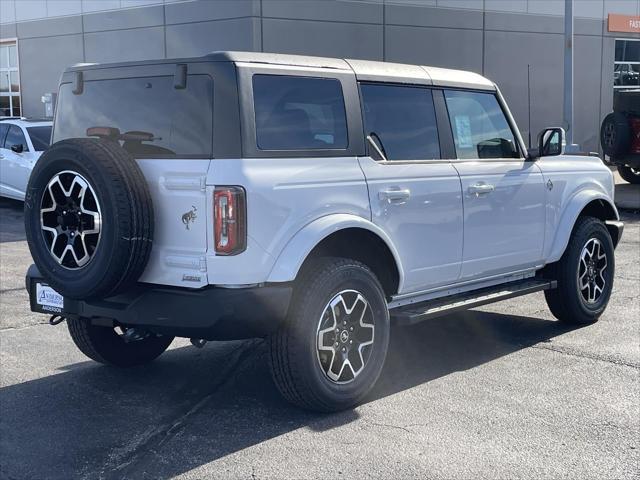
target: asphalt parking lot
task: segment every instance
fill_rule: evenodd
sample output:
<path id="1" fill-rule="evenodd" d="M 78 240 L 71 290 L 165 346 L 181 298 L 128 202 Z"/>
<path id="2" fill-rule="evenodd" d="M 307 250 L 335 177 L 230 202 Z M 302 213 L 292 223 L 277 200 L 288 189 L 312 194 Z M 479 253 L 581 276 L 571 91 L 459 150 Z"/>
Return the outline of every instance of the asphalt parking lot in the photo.
<path id="1" fill-rule="evenodd" d="M 64 324 L 50 327 L 45 316 L 30 313 L 22 279 L 30 260 L 22 225 L 21 204 L 0 199 L 0 477 L 4 479 L 150 478 L 460 478 L 537 478 L 616 479 L 640 477 L 640 212 L 622 211 L 627 228 L 618 250 L 616 284 L 608 310 L 597 324 L 582 328 L 567 328 L 554 321 L 539 294 L 393 331 L 388 361 L 381 379 L 366 403 L 355 410 L 333 415 L 316 415 L 294 409 L 280 398 L 269 375 L 265 344 L 260 340 L 208 344 L 200 351 L 181 339 L 153 365 L 127 370 L 116 370 L 88 361 L 73 345 Z"/>

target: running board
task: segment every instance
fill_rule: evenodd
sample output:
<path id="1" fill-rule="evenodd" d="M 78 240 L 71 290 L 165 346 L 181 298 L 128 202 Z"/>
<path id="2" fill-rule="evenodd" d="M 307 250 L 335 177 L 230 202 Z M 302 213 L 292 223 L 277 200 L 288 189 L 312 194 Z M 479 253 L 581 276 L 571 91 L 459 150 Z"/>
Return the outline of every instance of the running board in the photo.
<path id="1" fill-rule="evenodd" d="M 414 304 L 407 305 L 390 310 L 391 321 L 399 325 L 411 325 L 429 319 L 461 311 L 504 300 L 540 291 L 557 288 L 556 280 L 534 279 L 527 279 L 494 286 Z"/>

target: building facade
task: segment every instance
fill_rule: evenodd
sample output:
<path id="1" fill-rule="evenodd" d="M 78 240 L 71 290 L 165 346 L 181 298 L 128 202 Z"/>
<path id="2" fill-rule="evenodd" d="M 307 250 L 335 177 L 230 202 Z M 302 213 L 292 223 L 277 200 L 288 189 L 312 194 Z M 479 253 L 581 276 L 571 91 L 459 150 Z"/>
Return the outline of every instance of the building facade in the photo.
<path id="1" fill-rule="evenodd" d="M 204 55 L 214 50 L 249 50 L 379 60 L 473 70 L 490 78 L 500 86 L 525 137 L 534 139 L 541 128 L 562 124 L 563 86 L 564 0 L 136 0 L 0 0 L 0 115 L 42 116 L 45 112 L 42 95 L 56 91 L 60 74 L 66 66 L 82 62 L 109 62 Z M 614 91 L 640 84 L 640 0 L 574 0 L 575 34 L 574 56 L 575 114 L 574 139 L 584 150 L 598 150 L 599 125 L 603 117 L 612 110 Z"/>

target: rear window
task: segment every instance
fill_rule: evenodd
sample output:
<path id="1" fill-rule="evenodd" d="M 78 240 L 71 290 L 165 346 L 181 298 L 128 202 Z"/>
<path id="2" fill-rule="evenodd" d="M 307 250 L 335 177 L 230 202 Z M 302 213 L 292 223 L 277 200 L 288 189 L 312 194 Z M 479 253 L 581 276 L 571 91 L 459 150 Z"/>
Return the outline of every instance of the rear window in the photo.
<path id="1" fill-rule="evenodd" d="M 254 75 L 253 80 L 257 145 L 260 150 L 307 150 L 346 149 L 348 144 L 347 126 L 344 99 L 341 84 L 338 79 L 271 75 Z"/>
<path id="2" fill-rule="evenodd" d="M 49 147 L 51 138 L 51 134 L 52 126 L 39 126 L 37 127 L 27 127 L 27 130 L 35 151 L 44 151 Z"/>
<path id="3" fill-rule="evenodd" d="M 208 75 L 189 75 L 185 89 L 175 89 L 173 76 L 85 81 L 82 94 L 73 94 L 71 84 L 63 84 L 60 89 L 53 142 L 68 138 L 87 137 L 89 128 L 106 127 L 120 133 L 119 140 L 125 150 L 138 157 L 211 157 L 212 151 L 213 80 Z"/>

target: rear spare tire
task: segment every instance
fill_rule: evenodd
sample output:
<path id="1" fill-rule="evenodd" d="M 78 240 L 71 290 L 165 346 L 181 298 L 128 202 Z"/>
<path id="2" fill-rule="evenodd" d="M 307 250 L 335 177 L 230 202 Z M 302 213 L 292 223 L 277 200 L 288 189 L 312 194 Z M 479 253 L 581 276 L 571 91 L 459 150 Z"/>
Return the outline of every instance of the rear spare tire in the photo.
<path id="1" fill-rule="evenodd" d="M 152 247 L 153 229 L 153 207 L 146 181 L 135 160 L 114 141 L 83 138 L 63 140 L 52 145 L 38 161 L 30 177 L 25 202 L 25 225 L 27 240 L 34 262 L 49 285 L 66 297 L 77 299 L 108 297 L 121 291 L 136 281 L 144 270 Z"/>
<path id="2" fill-rule="evenodd" d="M 605 154 L 611 157 L 618 157 L 627 154 L 630 147 L 631 137 L 631 131 L 628 119 L 625 115 L 619 112 L 613 112 L 606 116 L 602 123 L 600 133 L 600 139 L 603 150 Z"/>

